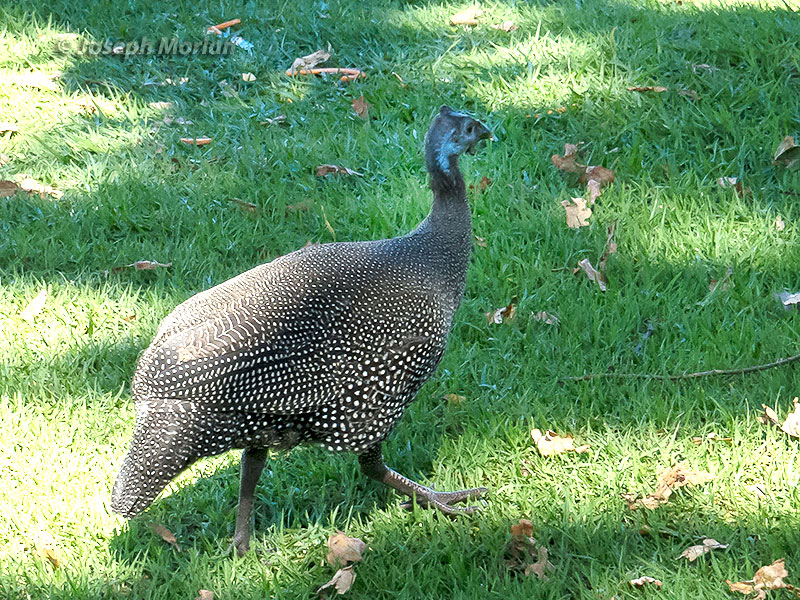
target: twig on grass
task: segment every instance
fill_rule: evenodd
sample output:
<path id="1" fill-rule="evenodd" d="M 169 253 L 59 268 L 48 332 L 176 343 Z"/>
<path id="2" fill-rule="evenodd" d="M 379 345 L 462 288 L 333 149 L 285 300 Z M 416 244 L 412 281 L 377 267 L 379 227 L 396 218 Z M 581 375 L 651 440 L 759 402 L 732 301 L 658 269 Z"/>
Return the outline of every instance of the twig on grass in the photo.
<path id="1" fill-rule="evenodd" d="M 674 381 L 704 377 L 708 376 L 727 375 L 735 375 L 746 374 L 776 367 L 791 363 L 800 360 L 800 354 L 789 357 L 785 357 L 769 363 L 734 369 L 717 369 L 705 371 L 672 375 L 663 375 L 643 373 L 593 373 L 580 376 L 573 376 L 564 378 L 560 381 L 582 381 L 598 379 L 621 378 L 627 378 L 657 380 L 667 380 Z"/>

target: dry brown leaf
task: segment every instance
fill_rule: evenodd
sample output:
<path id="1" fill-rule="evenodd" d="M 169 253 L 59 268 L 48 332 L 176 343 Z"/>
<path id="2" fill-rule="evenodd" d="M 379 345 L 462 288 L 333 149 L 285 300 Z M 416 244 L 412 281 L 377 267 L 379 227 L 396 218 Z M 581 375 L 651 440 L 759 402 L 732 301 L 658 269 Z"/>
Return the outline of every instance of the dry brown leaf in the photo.
<path id="1" fill-rule="evenodd" d="M 237 205 L 241 209 L 246 212 L 254 213 L 258 213 L 258 206 L 254 203 L 242 200 L 238 198 L 231 198 L 230 201 Z"/>
<path id="2" fill-rule="evenodd" d="M 694 101 L 698 100 L 698 94 L 695 90 L 691 89 L 684 89 L 679 91 L 679 94 L 683 96 L 687 97 Z"/>
<path id="3" fill-rule="evenodd" d="M 556 315 L 548 313 L 544 311 L 540 311 L 532 314 L 531 317 L 534 320 L 543 322 L 549 325 L 557 325 L 559 321 L 558 317 Z"/>
<path id="4" fill-rule="evenodd" d="M 553 564 L 549 562 L 547 549 L 539 544 L 533 536 L 533 526 L 531 521 L 527 519 L 519 519 L 518 523 L 510 525 L 511 538 L 506 548 L 507 564 L 510 568 L 527 576 L 534 574 L 540 579 L 547 579 L 546 572 L 554 568 Z"/>
<path id="5" fill-rule="evenodd" d="M 764 600 L 766 597 L 766 591 L 770 590 L 785 589 L 800 597 L 800 590 L 794 586 L 784 582 L 783 578 L 788 576 L 788 572 L 785 567 L 785 559 L 782 558 L 775 561 L 771 564 L 760 568 L 755 574 L 752 580 L 734 583 L 729 580 L 725 580 L 731 591 L 746 594 L 757 593 L 753 600 Z"/>
<path id="6" fill-rule="evenodd" d="M 32 194 L 39 194 L 43 199 L 46 194 L 57 199 L 63 197 L 63 192 L 46 185 L 40 183 L 31 178 L 27 177 L 20 180 L 19 184 L 5 180 L 0 181 L 0 197 L 8 197 L 19 191 L 23 191 Z"/>
<path id="7" fill-rule="evenodd" d="M 7 180 L 0 180 L 0 197 L 10 197 L 14 195 L 18 192 L 23 191 L 15 182 Z"/>
<path id="8" fill-rule="evenodd" d="M 695 561 L 697 558 L 717 549 L 726 549 L 729 544 L 722 544 L 711 537 L 704 539 L 702 544 L 688 547 L 682 552 L 679 558 L 687 558 L 691 562 Z"/>
<path id="9" fill-rule="evenodd" d="M 41 289 L 37 295 L 20 313 L 20 318 L 32 323 L 37 315 L 42 311 L 48 295 L 46 289 Z"/>
<path id="10" fill-rule="evenodd" d="M 519 519 L 518 523 L 510 526 L 510 531 L 513 536 L 518 537 L 522 537 L 526 538 L 533 535 L 533 527 L 532 522 L 528 519 Z"/>
<path id="11" fill-rule="evenodd" d="M 667 502 L 674 490 L 687 485 L 693 485 L 705 483 L 713 479 L 713 475 L 706 472 L 689 470 L 682 462 L 662 471 L 659 477 L 658 485 L 655 491 L 640 499 L 634 494 L 630 493 L 620 494 L 627 503 L 629 509 L 634 510 L 640 506 L 652 510 Z"/>
<path id="12" fill-rule="evenodd" d="M 297 58 L 294 61 L 288 72 L 295 74 L 300 70 L 309 70 L 314 68 L 318 65 L 323 63 L 329 59 L 331 55 L 331 49 L 329 44 L 328 51 L 323 50 L 319 50 L 305 56 Z"/>
<path id="13" fill-rule="evenodd" d="M 55 83 L 55 79 L 57 79 L 61 76 L 61 72 L 47 73 L 36 71 L 29 71 L 20 74 L 16 77 L 11 77 L 10 81 L 24 87 L 31 87 L 43 90 L 55 91 L 59 91 L 59 86 Z"/>
<path id="14" fill-rule="evenodd" d="M 489 178 L 484 175 L 477 186 L 480 192 L 484 192 L 493 181 Z M 476 184 L 470 184 L 469 187 L 470 190 L 476 190 Z"/>
<path id="15" fill-rule="evenodd" d="M 796 145 L 792 136 L 789 135 L 784 138 L 778 146 L 774 154 L 773 160 L 774 164 L 782 165 L 788 168 L 793 168 L 800 165 L 800 146 Z"/>
<path id="16" fill-rule="evenodd" d="M 554 565 L 548 560 L 548 550 L 543 546 L 538 546 L 537 552 L 538 556 L 538 560 L 534 563 L 530 564 L 525 568 L 524 573 L 527 577 L 534 573 L 539 580 L 548 580 L 549 578 L 545 573 L 554 569 Z"/>
<path id="17" fill-rule="evenodd" d="M 324 164 L 316 167 L 316 175 L 321 177 L 329 174 L 355 176 L 363 177 L 363 174 L 342 166 L 329 164 Z"/>
<path id="18" fill-rule="evenodd" d="M 579 228 L 589 225 L 588 220 L 592 214 L 592 210 L 587 206 L 587 202 L 582 198 L 573 198 L 570 200 L 563 200 L 561 203 L 565 210 L 566 214 L 566 222 L 569 228 Z"/>
<path id="19" fill-rule="evenodd" d="M 57 543 L 54 537 L 49 532 L 43 531 L 38 531 L 33 536 L 32 540 L 33 548 L 37 555 L 48 560 L 55 570 L 63 564 L 59 554 Z"/>
<path id="20" fill-rule="evenodd" d="M 163 525 L 151 522 L 150 525 L 154 532 L 160 536 L 162 540 L 171 545 L 179 552 L 181 552 L 181 549 L 177 542 L 177 539 L 173 533 Z"/>
<path id="21" fill-rule="evenodd" d="M 536 445 L 539 452 L 542 456 L 551 456 L 571 451 L 578 453 L 582 453 L 586 452 L 590 449 L 590 445 L 574 446 L 574 440 L 572 436 L 564 437 L 558 436 L 556 432 L 549 430 L 543 433 L 540 429 L 533 429 L 530 433 L 531 437 Z"/>
<path id="22" fill-rule="evenodd" d="M 473 7 L 459 12 L 451 16 L 449 21 L 451 26 L 465 25 L 468 26 L 474 26 L 478 25 L 478 18 L 483 15 L 483 10 Z"/>
<path id="23" fill-rule="evenodd" d="M 500 324 L 506 321 L 510 321 L 514 319 L 516 315 L 516 310 L 515 299 L 513 299 L 504 307 L 499 308 L 494 311 L 487 312 L 485 315 L 489 324 Z"/>
<path id="24" fill-rule="evenodd" d="M 214 595 L 213 591 L 204 589 L 198 590 L 198 596 L 194 600 L 213 600 Z"/>
<path id="25" fill-rule="evenodd" d="M 586 170 L 586 166 L 576 162 L 577 154 L 577 145 L 565 143 L 565 150 L 563 156 L 555 155 L 551 155 L 551 160 L 557 169 L 570 173 L 585 174 Z"/>
<path id="26" fill-rule="evenodd" d="M 724 189 L 733 189 L 739 198 L 747 196 L 750 192 L 750 188 L 744 188 L 742 182 L 736 177 L 722 177 L 717 180 L 718 185 Z"/>
<path id="27" fill-rule="evenodd" d="M 649 92 L 656 93 L 662 93 L 667 91 L 667 88 L 662 86 L 635 86 L 633 87 L 627 87 L 628 91 L 638 92 L 643 93 Z"/>
<path id="28" fill-rule="evenodd" d="M 134 268 L 137 270 L 154 270 L 158 268 L 167 268 L 172 266 L 173 262 L 165 263 L 160 263 L 155 261 L 145 260 L 141 260 L 133 263 L 112 268 L 112 271 L 117 272 L 127 268 Z"/>
<path id="29" fill-rule="evenodd" d="M 350 589 L 355 581 L 356 575 L 353 570 L 353 565 L 339 569 L 329 581 L 317 590 L 317 594 L 320 594 L 328 588 L 333 587 L 338 595 L 342 595 Z"/>
<path id="30" fill-rule="evenodd" d="M 330 565 L 334 567 L 341 567 L 351 563 L 361 561 L 363 552 L 366 548 L 366 543 L 358 538 L 353 538 L 346 536 L 343 532 L 339 531 L 334 535 L 328 537 L 328 547 L 327 560 Z"/>
<path id="31" fill-rule="evenodd" d="M 630 586 L 636 588 L 641 588 L 648 585 L 653 585 L 658 588 L 662 587 L 663 583 L 659 580 L 648 576 L 643 576 L 636 579 L 630 580 L 629 583 Z"/>
<path id="32" fill-rule="evenodd" d="M 500 23 L 491 25 L 492 29 L 500 30 L 506 32 L 512 32 L 517 30 L 518 26 L 513 21 L 507 20 Z"/>
<path id="33" fill-rule="evenodd" d="M 452 404 L 460 404 L 467 400 L 465 396 L 453 393 L 449 393 L 444 396 L 444 399 L 448 402 Z"/>
<path id="34" fill-rule="evenodd" d="M 583 175 L 578 179 L 582 183 L 587 183 L 594 179 L 601 187 L 604 187 L 611 183 L 615 180 L 615 173 L 611 170 L 601 166 L 586 166 Z"/>
<path id="35" fill-rule="evenodd" d="M 607 285 L 604 276 L 592 266 L 591 262 L 587 259 L 582 259 L 578 264 L 577 268 L 573 269 L 573 273 L 577 273 L 582 269 L 589 279 L 596 282 L 601 291 L 605 292 L 607 289 Z"/>
<path id="36" fill-rule="evenodd" d="M 365 99 L 363 95 L 352 101 L 352 106 L 357 116 L 365 120 L 368 119 L 369 110 L 371 106 Z"/>
<path id="37" fill-rule="evenodd" d="M 593 179 L 592 179 L 587 182 L 587 189 L 589 190 L 590 200 L 590 205 L 594 205 L 596 200 L 601 194 L 601 190 L 600 183 Z"/>
<path id="38" fill-rule="evenodd" d="M 231 20 L 223 22 L 216 25 L 209 26 L 206 31 L 206 33 L 213 33 L 217 35 L 221 34 L 223 30 L 235 25 L 241 23 L 241 20 L 237 18 Z"/>
<path id="39" fill-rule="evenodd" d="M 789 413 L 780 428 L 786 433 L 791 436 L 800 438 L 800 399 L 796 396 L 793 400 L 793 404 L 794 408 L 793 412 Z"/>
<path id="40" fill-rule="evenodd" d="M 475 235 L 474 237 L 477 245 L 481 247 L 486 248 L 487 244 L 485 239 L 479 236 Z"/>
<path id="41" fill-rule="evenodd" d="M 199 137 L 197 138 L 180 138 L 180 141 L 186 144 L 200 146 L 206 145 L 212 142 L 212 138 L 206 137 Z"/>
<path id="42" fill-rule="evenodd" d="M 0 133 L 11 132 L 18 132 L 19 128 L 16 124 L 8 122 L 0 122 Z"/>

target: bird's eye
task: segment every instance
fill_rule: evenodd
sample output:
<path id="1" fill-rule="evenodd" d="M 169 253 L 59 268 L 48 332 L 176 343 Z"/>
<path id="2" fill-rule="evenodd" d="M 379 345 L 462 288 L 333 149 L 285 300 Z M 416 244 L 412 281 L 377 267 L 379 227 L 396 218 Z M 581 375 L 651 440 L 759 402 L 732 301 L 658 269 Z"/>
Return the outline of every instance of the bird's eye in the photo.
<path id="1" fill-rule="evenodd" d="M 466 133 L 470 135 L 473 133 L 474 127 L 472 123 L 471 123 L 467 126 L 466 131 Z"/>

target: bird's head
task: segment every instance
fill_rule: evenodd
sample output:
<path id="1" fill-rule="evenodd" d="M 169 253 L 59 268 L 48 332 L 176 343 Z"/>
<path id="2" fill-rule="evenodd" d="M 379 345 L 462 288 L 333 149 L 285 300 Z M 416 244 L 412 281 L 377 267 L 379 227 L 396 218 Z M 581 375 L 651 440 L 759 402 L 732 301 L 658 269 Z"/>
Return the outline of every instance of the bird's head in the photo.
<path id="1" fill-rule="evenodd" d="M 455 111 L 447 106 L 442 106 L 432 123 L 425 137 L 426 160 L 429 171 L 438 170 L 448 174 L 460 154 L 466 152 L 473 153 L 481 140 L 488 139 L 495 139 L 492 133 L 485 125 L 466 114 Z"/>

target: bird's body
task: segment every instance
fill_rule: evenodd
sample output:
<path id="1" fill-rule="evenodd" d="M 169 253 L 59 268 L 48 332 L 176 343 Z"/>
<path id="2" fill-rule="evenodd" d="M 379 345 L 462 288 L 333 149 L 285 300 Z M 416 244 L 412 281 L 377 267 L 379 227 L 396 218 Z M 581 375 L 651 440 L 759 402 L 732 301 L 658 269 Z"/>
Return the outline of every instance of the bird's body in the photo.
<path id="1" fill-rule="evenodd" d="M 268 448 L 289 448 L 301 443 L 320 443 L 332 451 L 356 451 L 367 474 L 409 494 L 425 495 L 403 482 L 425 489 L 385 468 L 380 455 L 381 444 L 440 361 L 455 312 L 462 298 L 471 245 L 471 222 L 462 178 L 456 170 L 443 169 L 442 179 L 431 174 L 435 206 L 418 228 L 404 236 L 380 241 L 322 244 L 302 249 L 255 268 L 183 302 L 162 323 L 152 343 L 142 355 L 132 385 L 137 420 L 133 440 L 112 492 L 113 510 L 130 517 L 145 509 L 172 478 L 200 457 L 218 454 L 233 448 L 245 448 L 236 543 L 239 552 L 247 549 L 250 534 L 241 530 L 248 524 L 253 490 Z M 441 109 L 440 122 L 450 115 L 468 117 Z M 392 475 L 405 481 L 393 484 Z"/>

